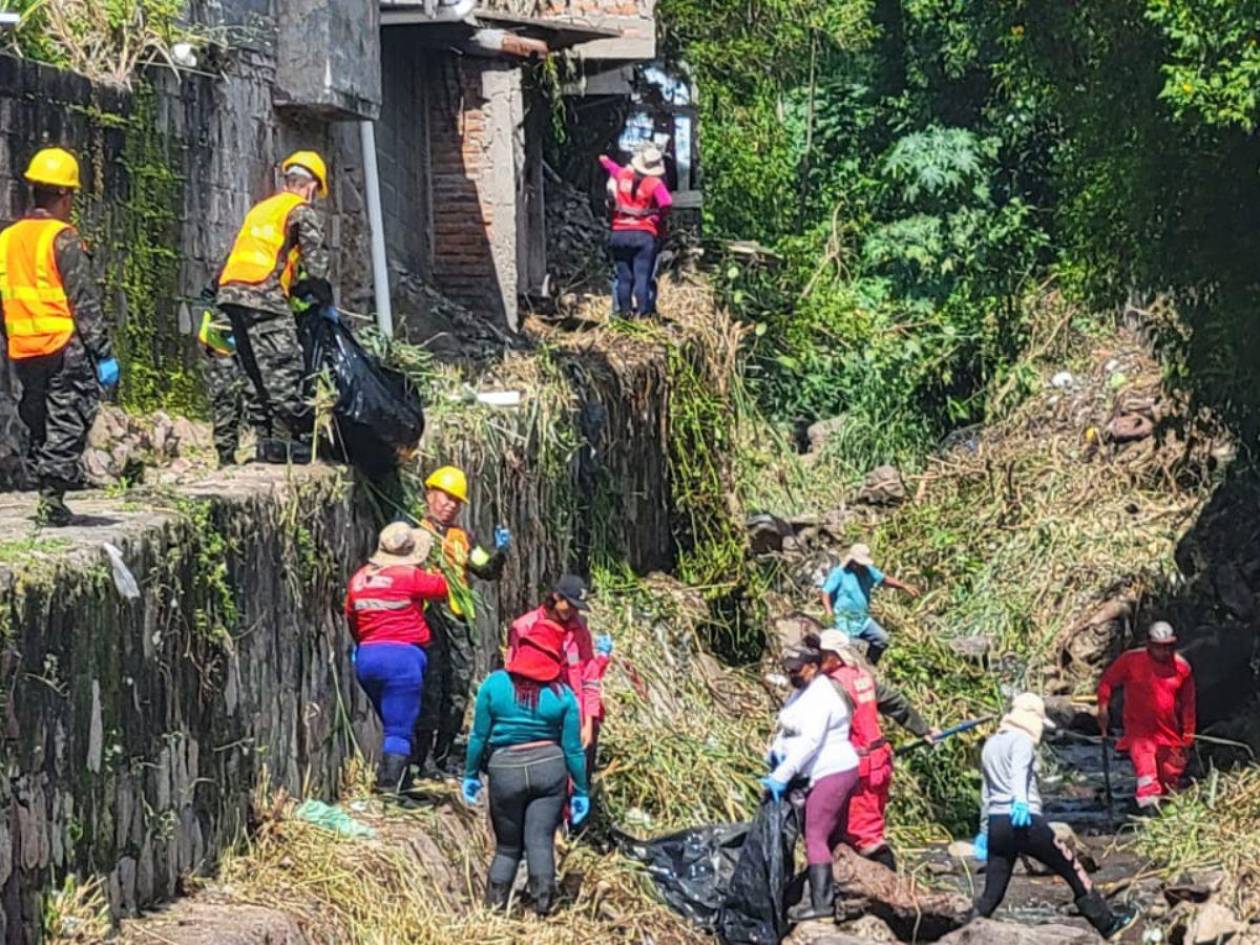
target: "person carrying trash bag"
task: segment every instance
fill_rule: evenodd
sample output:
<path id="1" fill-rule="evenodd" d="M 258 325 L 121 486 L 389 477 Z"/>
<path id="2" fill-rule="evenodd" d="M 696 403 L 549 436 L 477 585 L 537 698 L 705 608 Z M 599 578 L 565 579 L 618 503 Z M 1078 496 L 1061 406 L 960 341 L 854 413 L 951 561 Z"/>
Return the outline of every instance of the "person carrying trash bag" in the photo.
<path id="1" fill-rule="evenodd" d="M 420 740 L 416 761 L 422 765 L 431 748 L 433 768 L 445 772 L 455 759 L 450 756 L 457 737 L 463 729 L 471 690 L 475 659 L 475 600 L 471 585 L 471 576 L 496 581 L 502 574 L 512 533 L 502 525 L 495 527 L 493 551 L 486 551 L 469 531 L 457 523 L 469 499 L 468 481 L 462 469 L 444 465 L 426 478 L 426 512 L 419 526 L 435 537 L 436 565 L 447 579 L 449 590 L 446 601 L 433 601 L 427 608 L 428 621 L 435 634 L 433 675 L 434 683 L 422 709 Z"/>
<path id="2" fill-rule="evenodd" d="M 780 711 L 768 760 L 772 771 L 760 781 L 773 801 L 781 801 L 796 780 L 807 784 L 804 825 L 809 901 L 789 913 L 794 922 L 833 916 L 835 893 L 832 867 L 834 849 L 843 842 L 850 797 L 859 780 L 859 759 L 850 739 L 851 708 L 842 687 L 823 672 L 823 656 L 816 637 L 807 637 L 803 645 L 784 656 L 783 665 L 794 691 Z"/>
<path id="3" fill-rule="evenodd" d="M 548 915 L 555 897 L 555 837 L 568 802 L 573 826 L 580 826 L 590 811 L 585 755 L 580 740 L 580 711 L 575 693 L 563 682 L 562 644 L 568 631 L 549 621 L 541 621 L 521 642 L 505 669 L 490 674 L 477 691 L 461 794 L 468 805 L 478 804 L 482 791 L 481 771 L 489 775 L 489 812 L 497 846 L 487 878 L 485 901 L 492 909 L 506 908 L 522 854 L 526 859 L 530 894 L 537 915 Z M 572 781 L 573 793 L 569 799 L 568 782 Z"/>
<path id="4" fill-rule="evenodd" d="M 82 457 L 103 389 L 113 389 L 119 382 L 119 364 L 115 359 L 88 253 L 71 220 L 75 193 L 80 189 L 80 170 L 76 157 L 61 148 L 44 148 L 33 156 L 24 175 L 31 188 L 32 206 L 22 218 L 0 232 L 0 303 L 7 356 L 22 387 L 18 413 L 29 434 L 26 462 L 39 487 L 36 521 L 53 528 L 71 525 L 75 518 L 63 500 L 66 492 L 83 486 Z"/>
<path id="5" fill-rule="evenodd" d="M 1064 842 L 1059 840 L 1043 815 L 1038 783 L 1039 762 L 1037 752 L 1044 730 L 1055 726 L 1047 719 L 1043 700 L 1034 693 L 1018 694 L 1009 712 L 1002 718 L 998 731 L 986 741 L 981 755 L 982 783 L 981 806 L 982 837 L 987 834 L 987 864 L 984 889 L 974 908 L 976 916 L 990 918 L 1004 899 L 1018 856 L 1029 856 L 1059 875 L 1071 887 L 1078 910 L 1106 940 L 1117 937 L 1137 920 L 1135 912 L 1115 913 L 1094 886 L 1081 862 Z"/>
<path id="6" fill-rule="evenodd" d="M 941 733 L 927 724 L 904 695 L 876 678 L 874 669 L 862 658 L 848 636 L 832 628 L 819 634 L 819 647 L 823 655 L 822 671 L 845 689 L 851 705 L 850 736 L 859 759 L 859 781 L 851 796 L 845 830 L 845 841 L 861 855 L 896 871 L 896 860 L 885 836 L 885 811 L 889 801 L 893 772 L 892 749 L 880 726 L 880 715 L 889 717 L 918 737 L 933 741 Z"/>
<path id="7" fill-rule="evenodd" d="M 411 755 L 413 730 L 420 711 L 431 633 L 424 614 L 425 602 L 444 599 L 449 591 L 444 577 L 421 569 L 432 541 L 430 534 L 396 522 L 381 531 L 376 552 L 350 580 L 344 610 L 355 643 L 354 660 L 357 679 L 369 697 L 383 728 L 382 754 L 376 781 L 377 792 L 399 794 L 407 788 L 407 773 Z"/>

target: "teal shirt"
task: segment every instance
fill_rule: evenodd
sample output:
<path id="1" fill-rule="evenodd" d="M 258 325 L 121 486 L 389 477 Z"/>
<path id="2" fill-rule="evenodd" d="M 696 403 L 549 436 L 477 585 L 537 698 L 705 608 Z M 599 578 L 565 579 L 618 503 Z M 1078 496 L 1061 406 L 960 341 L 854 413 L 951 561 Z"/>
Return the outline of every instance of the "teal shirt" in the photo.
<path id="1" fill-rule="evenodd" d="M 518 702 L 511 678 L 504 669 L 491 674 L 480 686 L 476 697 L 473 727 L 468 744 L 465 778 L 477 778 L 493 749 L 542 741 L 556 741 L 563 750 L 575 794 L 585 796 L 588 791 L 585 752 L 581 743 L 580 710 L 575 696 L 568 686 L 557 683 L 555 689 L 544 686 L 540 692 L 537 706 L 532 711 Z"/>
<path id="2" fill-rule="evenodd" d="M 862 567 L 855 573 L 845 568 L 837 567 L 829 575 L 823 585 L 823 590 L 832 602 L 835 628 L 851 636 L 859 634 L 869 618 L 869 605 L 872 592 L 884 583 L 886 577 L 876 566 Z"/>

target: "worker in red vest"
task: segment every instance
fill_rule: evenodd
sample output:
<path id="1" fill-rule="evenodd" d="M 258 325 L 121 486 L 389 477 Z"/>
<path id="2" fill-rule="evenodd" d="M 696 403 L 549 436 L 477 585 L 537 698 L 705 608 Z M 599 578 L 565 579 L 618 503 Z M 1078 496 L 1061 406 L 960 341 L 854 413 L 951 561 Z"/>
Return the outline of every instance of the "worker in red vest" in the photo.
<path id="1" fill-rule="evenodd" d="M 889 717 L 918 737 L 937 738 L 939 731 L 928 726 L 906 697 L 897 690 L 878 681 L 873 670 L 858 653 L 847 634 L 830 628 L 819 635 L 819 648 L 823 654 L 823 671 L 844 688 L 852 704 L 850 737 L 859 757 L 859 783 L 850 798 L 845 840 L 860 854 L 895 871 L 896 865 L 894 855 L 885 837 L 885 811 L 889 800 L 893 770 L 893 750 L 881 730 L 880 715 Z"/>
<path id="2" fill-rule="evenodd" d="M 664 157 L 659 148 L 649 144 L 642 148 L 625 168 L 602 154 L 598 160 L 616 184 L 611 234 L 608 247 L 616 268 L 614 315 L 643 317 L 655 314 L 655 294 L 653 287 L 656 259 L 664 229 L 664 217 L 673 200 L 663 179 L 665 174 Z"/>
<path id="3" fill-rule="evenodd" d="M 217 303 L 227 317 L 235 346 L 234 359 L 253 387 L 249 405 L 259 437 L 257 459 L 266 463 L 309 462 L 313 419 L 304 388 L 306 371 L 295 311 L 297 300 L 307 300 L 314 311 L 333 320 L 337 318 L 329 279 L 330 265 L 320 218 L 312 205 L 315 198 L 329 195 L 328 173 L 324 160 L 314 151 L 297 151 L 280 165 L 285 178 L 281 190 L 250 208 L 218 277 Z M 234 440 L 228 431 L 216 429 L 216 443 L 228 444 Z M 234 450 L 220 449 L 220 463 L 234 463 Z"/>
<path id="4" fill-rule="evenodd" d="M 40 491 L 36 517 L 47 526 L 67 526 L 74 520 L 64 501 L 65 492 L 82 485 L 81 457 L 99 404 L 100 387 L 112 388 L 119 381 L 119 366 L 113 355 L 97 287 L 92 275 L 88 254 L 70 219 L 75 192 L 80 188 L 79 164 L 72 154 L 59 148 L 44 148 L 33 157 L 24 176 L 32 188 L 33 207 L 24 218 L 0 232 L 0 296 L 7 355 L 22 386 L 18 412 L 29 433 L 27 459 Z"/>
<path id="5" fill-rule="evenodd" d="M 1155 807 L 1164 796 L 1180 787 L 1196 732 L 1196 691 L 1192 670 L 1188 662 L 1176 652 L 1176 634 L 1168 623 L 1159 620 L 1150 626 L 1146 647 L 1125 652 L 1111 664 L 1100 679 L 1097 690 L 1098 721 L 1103 737 L 1108 735 L 1110 701 L 1115 689 L 1124 688 L 1124 736 L 1117 744 L 1117 749 L 1128 752 L 1137 776 L 1136 803 L 1143 809 Z"/>

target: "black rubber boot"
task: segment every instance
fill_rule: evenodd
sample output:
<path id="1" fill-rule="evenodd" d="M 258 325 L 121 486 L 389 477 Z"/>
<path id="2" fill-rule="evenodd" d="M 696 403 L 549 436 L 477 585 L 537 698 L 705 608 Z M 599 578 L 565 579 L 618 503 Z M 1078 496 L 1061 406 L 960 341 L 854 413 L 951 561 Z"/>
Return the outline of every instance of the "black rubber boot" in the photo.
<path id="1" fill-rule="evenodd" d="M 1109 940 L 1117 937 L 1134 924 L 1138 917 L 1136 911 L 1113 912 L 1103 897 L 1096 891 L 1092 891 L 1088 894 L 1076 900 L 1078 910 L 1103 938 Z"/>
<path id="2" fill-rule="evenodd" d="M 506 911 L 508 907 L 512 888 L 511 883 L 497 883 L 487 880 L 484 902 L 488 909 L 499 911 Z"/>
<path id="3" fill-rule="evenodd" d="M 46 486 L 41 488 L 36 509 L 36 518 L 37 524 L 48 527 L 65 527 L 71 525 L 74 520 L 74 515 L 64 502 L 64 490 L 53 487 Z"/>
<path id="4" fill-rule="evenodd" d="M 300 441 L 292 441 L 269 437 L 259 438 L 256 448 L 256 461 L 265 464 L 278 464 L 282 465 L 291 463 L 297 465 L 310 463 L 312 456 L 311 445 Z"/>
<path id="5" fill-rule="evenodd" d="M 896 861 L 892 848 L 886 845 L 867 855 L 866 858 L 874 862 L 880 863 L 892 872 L 896 872 Z"/>
<path id="6" fill-rule="evenodd" d="M 376 792 L 384 794 L 399 794 L 403 787 L 403 781 L 409 772 L 408 756 L 404 754 L 396 754 L 388 753 L 383 756 L 377 775 Z"/>
<path id="7" fill-rule="evenodd" d="M 790 911 L 789 917 L 794 923 L 821 919 L 835 919 L 835 890 L 832 865 L 828 863 L 808 866 L 808 880 L 810 899 L 808 906 L 804 903 Z"/>
<path id="8" fill-rule="evenodd" d="M 554 880 L 541 878 L 530 877 L 528 884 L 535 912 L 539 917 L 546 917 L 550 912 L 553 905 L 555 894 Z"/>

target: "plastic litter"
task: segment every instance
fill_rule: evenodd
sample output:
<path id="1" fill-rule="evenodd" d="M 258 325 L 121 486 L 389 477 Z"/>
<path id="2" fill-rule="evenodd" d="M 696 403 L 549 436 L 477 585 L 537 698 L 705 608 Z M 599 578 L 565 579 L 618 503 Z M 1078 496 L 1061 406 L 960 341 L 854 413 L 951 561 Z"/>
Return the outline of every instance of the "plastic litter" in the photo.
<path id="1" fill-rule="evenodd" d="M 417 448 L 425 428 L 423 405 L 419 393 L 409 379 L 399 372 L 383 366 L 359 344 L 343 321 L 333 321 L 323 318 L 307 318 L 304 342 L 307 366 L 312 377 L 326 370 L 334 383 L 338 396 L 332 410 L 337 442 L 346 460 L 373 478 L 393 471 L 400 455 Z"/>
<path id="2" fill-rule="evenodd" d="M 297 818 L 306 822 L 344 837 L 370 839 L 375 838 L 376 831 L 356 820 L 338 806 L 330 805 L 320 801 L 309 799 L 301 804 L 294 813 Z"/>
<path id="3" fill-rule="evenodd" d="M 111 543 L 105 542 L 102 546 L 110 562 L 114 584 L 119 594 L 126 599 L 136 599 L 140 597 L 140 590 L 135 577 L 125 563 L 121 550 Z"/>
<path id="4" fill-rule="evenodd" d="M 1053 387 L 1057 389 L 1066 389 L 1071 387 L 1074 383 L 1075 379 L 1073 375 L 1070 371 L 1063 370 L 1057 373 L 1052 377 L 1050 382 Z"/>

